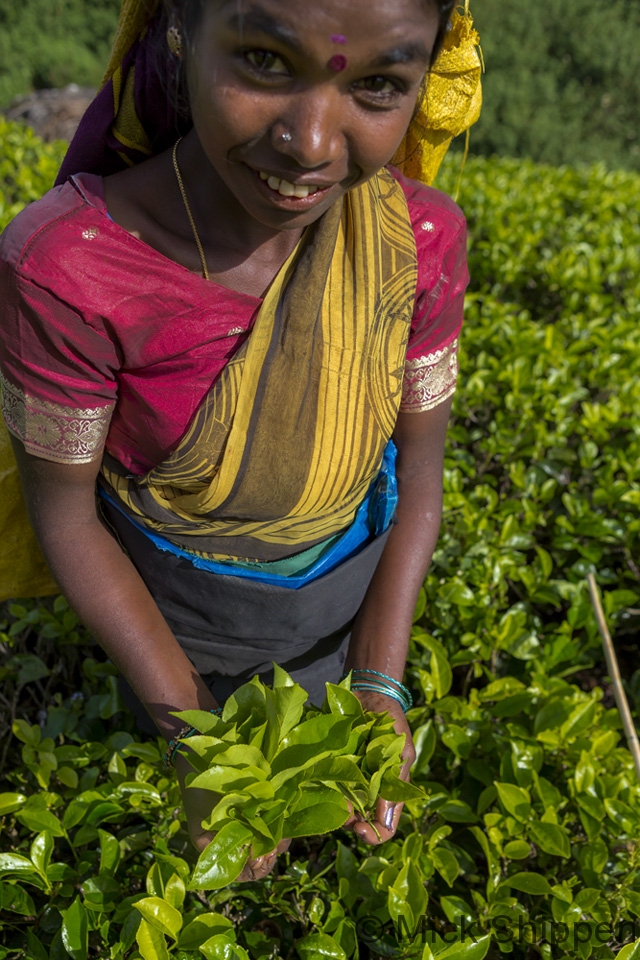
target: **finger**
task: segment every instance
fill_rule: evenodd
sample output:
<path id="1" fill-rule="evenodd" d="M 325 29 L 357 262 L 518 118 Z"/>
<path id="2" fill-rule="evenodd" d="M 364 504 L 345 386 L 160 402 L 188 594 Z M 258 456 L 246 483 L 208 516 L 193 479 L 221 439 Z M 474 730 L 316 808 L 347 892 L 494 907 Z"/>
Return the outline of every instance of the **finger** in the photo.
<path id="1" fill-rule="evenodd" d="M 362 840 L 370 845 L 379 845 L 392 838 L 396 831 L 402 810 L 403 804 L 391 802 L 379 799 L 376 808 L 375 819 L 370 823 L 361 822 L 354 825 L 353 830 Z"/>
<path id="2" fill-rule="evenodd" d="M 214 836 L 213 832 L 195 832 L 190 835 L 191 842 L 199 853 L 200 853 L 206 848 L 213 838 Z"/>
<path id="3" fill-rule="evenodd" d="M 397 828 L 403 806 L 402 803 L 389 801 L 379 798 L 376 805 L 375 819 L 375 823 L 378 829 L 384 829 L 389 836 L 393 836 Z"/>
<path id="4" fill-rule="evenodd" d="M 249 858 L 237 880 L 240 882 L 245 882 L 262 879 L 268 875 L 274 868 L 278 854 L 286 851 L 289 847 L 291 840 L 286 838 L 279 843 L 277 848 L 269 853 L 255 858 Z"/>

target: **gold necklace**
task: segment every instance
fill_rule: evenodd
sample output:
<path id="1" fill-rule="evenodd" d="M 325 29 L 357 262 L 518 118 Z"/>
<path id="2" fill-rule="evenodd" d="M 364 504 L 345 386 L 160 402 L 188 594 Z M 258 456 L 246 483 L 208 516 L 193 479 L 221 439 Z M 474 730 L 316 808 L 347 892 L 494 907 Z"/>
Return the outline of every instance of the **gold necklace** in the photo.
<path id="1" fill-rule="evenodd" d="M 172 154 L 173 166 L 185 209 L 190 223 L 195 241 L 199 254 L 201 262 L 203 276 L 205 280 L 209 280 L 209 276 L 203 247 L 199 237 L 187 197 L 183 181 L 177 159 L 177 148 L 183 137 L 180 137 L 175 143 L 173 147 Z"/>

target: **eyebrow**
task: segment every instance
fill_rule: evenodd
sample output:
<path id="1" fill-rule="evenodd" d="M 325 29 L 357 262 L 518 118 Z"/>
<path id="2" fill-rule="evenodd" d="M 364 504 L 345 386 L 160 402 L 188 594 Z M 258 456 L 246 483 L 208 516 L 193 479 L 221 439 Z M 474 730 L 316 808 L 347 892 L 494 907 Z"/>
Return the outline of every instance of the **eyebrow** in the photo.
<path id="1" fill-rule="evenodd" d="M 262 33 L 282 42 L 297 52 L 302 53 L 302 47 L 298 35 L 292 30 L 258 7 L 251 7 L 248 11 L 241 13 L 235 13 L 228 19 L 228 25 L 239 34 L 249 31 Z"/>
<path id="2" fill-rule="evenodd" d="M 371 64 L 372 67 L 384 67 L 408 63 L 416 61 L 429 63 L 431 54 L 424 45 L 420 43 L 411 43 L 388 51 L 376 58 Z"/>

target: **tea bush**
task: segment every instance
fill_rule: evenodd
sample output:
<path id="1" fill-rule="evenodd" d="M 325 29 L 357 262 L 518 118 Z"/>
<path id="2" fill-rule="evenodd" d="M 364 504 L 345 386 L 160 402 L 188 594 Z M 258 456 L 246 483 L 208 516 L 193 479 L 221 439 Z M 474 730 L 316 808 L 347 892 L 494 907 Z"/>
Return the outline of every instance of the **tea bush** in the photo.
<path id="1" fill-rule="evenodd" d="M 396 838 L 377 848 L 366 847 L 345 831 L 295 841 L 266 881 L 194 890 L 195 852 L 189 847 L 176 779 L 161 765 L 162 744 L 141 738 L 119 700 L 114 670 L 84 633 L 64 600 L 14 602 L 4 612 L 0 704 L 4 765 L 1 791 L 0 958 L 148 960 L 393 957 L 451 960 L 517 959 L 640 960 L 640 791 L 605 676 L 584 580 L 589 570 L 596 571 L 610 624 L 624 654 L 640 623 L 640 338 L 640 177 L 599 167 L 550 169 L 525 162 L 473 159 L 464 170 L 460 200 L 470 222 L 471 285 L 462 347 L 461 374 L 445 463 L 445 513 L 442 535 L 416 611 L 407 676 L 417 704 L 409 714 L 418 755 L 411 779 L 427 796 L 408 800 Z M 458 178 L 456 158 L 442 171 L 439 186 L 453 192 Z M 5 173 L 2 189 L 15 205 L 31 197 L 14 192 Z M 640 688 L 629 661 L 623 662 L 632 698 Z"/>

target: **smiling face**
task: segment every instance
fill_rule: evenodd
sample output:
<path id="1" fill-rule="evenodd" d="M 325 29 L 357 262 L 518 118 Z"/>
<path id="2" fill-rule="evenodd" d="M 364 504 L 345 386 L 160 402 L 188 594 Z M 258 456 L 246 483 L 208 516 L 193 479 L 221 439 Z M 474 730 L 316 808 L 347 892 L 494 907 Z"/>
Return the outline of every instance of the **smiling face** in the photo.
<path id="1" fill-rule="evenodd" d="M 318 218 L 339 197 L 377 172 L 393 155 L 409 124 L 438 29 L 436 5 L 422 0 L 208 0 L 194 36 L 188 62 L 189 97 L 195 132 L 226 200 L 238 208 L 238 214 L 278 230 L 303 228 Z"/>

